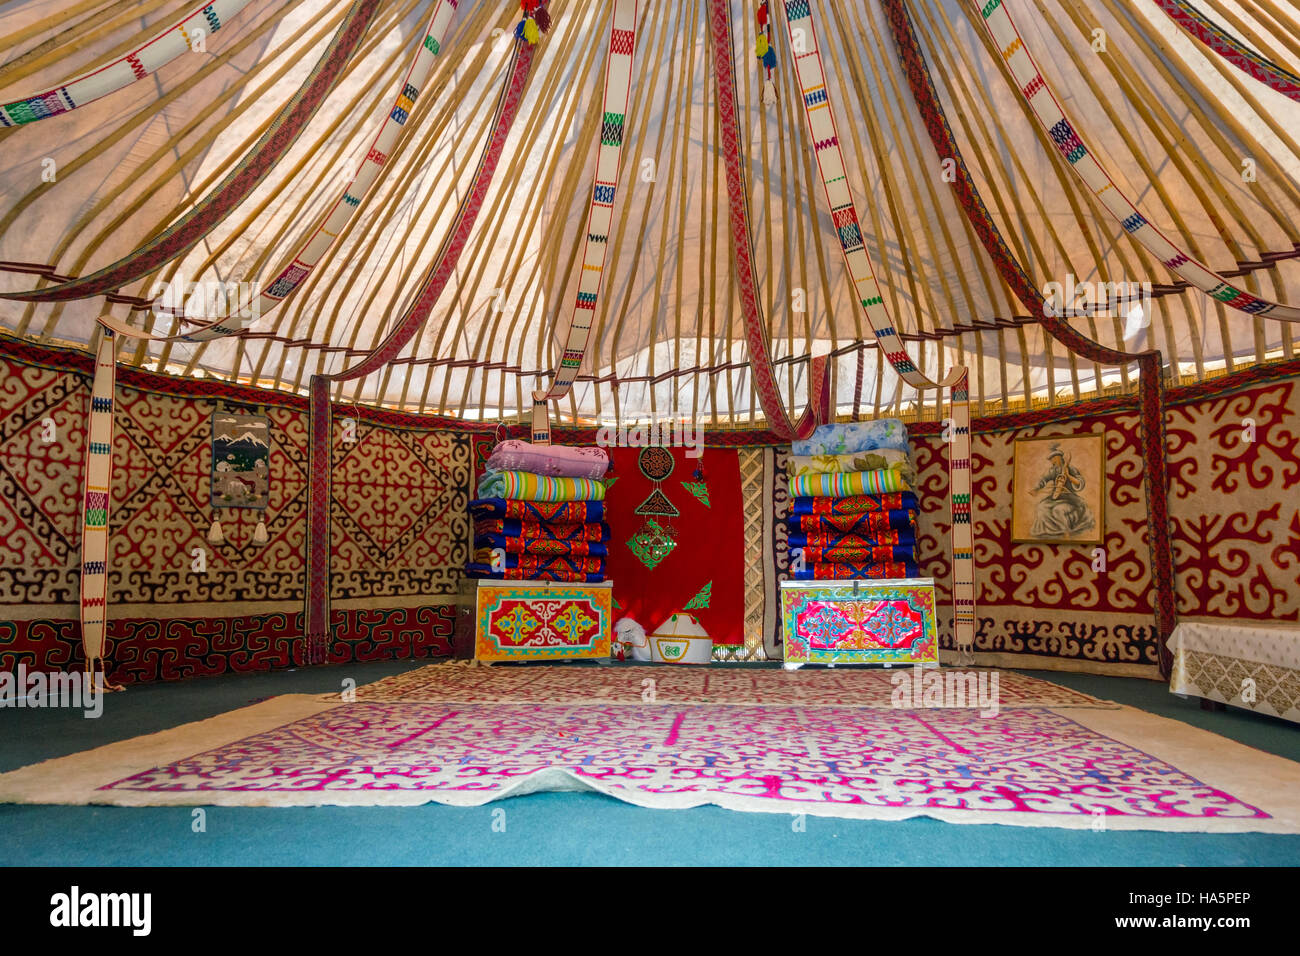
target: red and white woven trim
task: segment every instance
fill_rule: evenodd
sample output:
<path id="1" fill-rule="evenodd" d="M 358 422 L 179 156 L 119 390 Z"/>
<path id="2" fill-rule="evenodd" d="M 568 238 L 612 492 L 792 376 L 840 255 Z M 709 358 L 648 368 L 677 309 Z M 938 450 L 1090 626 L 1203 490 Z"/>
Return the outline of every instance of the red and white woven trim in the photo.
<path id="1" fill-rule="evenodd" d="M 971 0 L 1013 77 L 1016 88 L 1075 174 L 1130 235 L 1176 275 L 1220 302 L 1247 314 L 1300 323 L 1300 308 L 1260 298 L 1238 287 L 1178 247 L 1140 213 L 1084 143 L 1077 129 L 1066 117 L 1056 96 L 1030 54 L 1003 0 Z"/>
<path id="2" fill-rule="evenodd" d="M 954 633 L 958 648 L 973 647 L 975 599 L 971 499 L 970 435 L 967 367 L 955 365 L 940 382 L 929 378 L 911 361 L 889 313 L 865 242 L 843 159 L 812 12 L 813 0 L 785 0 L 783 6 L 794 58 L 802 105 L 816 154 L 820 175 L 848 274 L 881 349 L 899 377 L 916 388 L 950 388 L 949 459 L 949 493 L 952 518 Z"/>
<path id="3" fill-rule="evenodd" d="M 206 36 L 216 32 L 248 6 L 250 0 L 204 0 L 198 7 L 179 22 L 157 34 L 146 42 L 96 70 L 78 76 L 56 87 L 0 105 L 0 128 L 25 125 L 69 112 L 116 92 L 150 75 L 186 52 L 206 49 Z"/>
<path id="4" fill-rule="evenodd" d="M 770 429 L 783 438 L 807 437 L 818 424 L 829 419 L 833 403 L 828 393 L 828 356 L 814 356 L 810 359 L 808 388 L 809 404 L 797 422 L 789 417 L 774 374 L 768 329 L 758 297 L 754 249 L 750 228 L 749 197 L 739 145 L 740 132 L 729 3 L 725 0 L 710 0 L 709 15 L 721 139 L 728 197 L 728 209 L 732 250 L 754 388 Z"/>

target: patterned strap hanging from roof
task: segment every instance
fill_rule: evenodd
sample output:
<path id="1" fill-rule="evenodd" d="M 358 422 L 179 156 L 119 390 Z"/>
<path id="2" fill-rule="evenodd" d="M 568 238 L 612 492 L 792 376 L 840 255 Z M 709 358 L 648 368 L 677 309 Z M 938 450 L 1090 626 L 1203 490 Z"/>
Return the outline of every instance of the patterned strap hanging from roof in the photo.
<path id="1" fill-rule="evenodd" d="M 1093 362 L 1123 365 L 1136 361 L 1139 366 L 1139 431 L 1141 435 L 1155 598 L 1154 616 L 1157 628 L 1162 673 L 1167 675 L 1172 662 L 1166 643 L 1177 621 L 1172 543 L 1167 502 L 1168 480 L 1164 433 L 1164 392 L 1161 355 L 1157 349 L 1135 354 L 1117 350 L 1093 341 L 1047 310 L 1046 300 L 1012 252 L 977 189 L 946 116 L 903 0 L 881 0 L 907 80 L 937 157 L 954 159 L 956 176 L 953 186 L 958 202 L 998 272 L 1032 316 L 1041 316 L 1042 327 L 1071 351 Z"/>
<path id="2" fill-rule="evenodd" d="M 88 449 L 82 484 L 83 529 L 82 546 L 81 607 L 82 638 L 89 670 L 105 656 L 107 581 L 109 569 L 109 540 L 108 517 L 111 505 L 113 407 L 118 339 L 114 332 L 137 338 L 159 338 L 130 327 L 108 314 L 98 320 L 103 327 L 97 350 L 88 433 Z M 363 37 L 378 7 L 378 0 L 357 0 L 306 84 L 280 114 L 270 130 L 241 166 L 265 160 L 270 163 L 293 143 L 329 89 L 333 87 Z M 229 178 L 208 200 L 219 194 L 217 205 L 239 202 L 247 194 Z M 223 328 L 220 321 L 178 338 L 193 341 L 237 332 L 237 328 Z M 300 105 L 306 113 L 293 110 Z M 64 298 L 80 297 L 79 293 Z"/>
<path id="3" fill-rule="evenodd" d="M 291 148 L 332 89 L 336 86 L 378 12 L 381 0 L 355 0 L 306 82 L 277 114 L 257 143 L 216 187 L 175 223 L 127 256 L 91 274 L 37 290 L 0 294 L 0 299 L 40 302 L 65 301 L 107 293 L 146 276 L 194 247 L 244 201 Z M 189 340 L 202 333 L 231 334 L 240 328 L 223 327 L 220 321 L 190 333 Z M 151 337 L 126 325 L 123 334 L 141 338 Z M 119 319 L 103 322 L 115 328 Z"/>
<path id="4" fill-rule="evenodd" d="M 952 521 L 954 632 L 957 647 L 967 650 L 973 646 L 975 597 L 972 527 L 968 377 L 967 367 L 956 366 L 939 382 L 922 373 L 908 356 L 889 313 L 864 240 L 847 176 L 830 99 L 812 9 L 814 0 L 784 0 L 785 15 L 794 57 L 804 112 L 816 154 L 818 167 L 848 274 L 876 336 L 877 343 L 895 371 L 907 383 L 917 388 L 950 388 L 949 492 Z"/>
<path id="5" fill-rule="evenodd" d="M 302 241 L 291 260 L 259 294 L 253 315 L 264 317 L 293 293 L 310 274 L 356 212 L 370 189 L 378 179 L 404 130 L 404 126 L 431 73 L 435 60 L 444 45 L 456 13 L 458 0 L 437 0 L 425 31 L 425 37 L 414 55 L 394 104 L 386 113 L 356 176 L 343 190 L 323 222 Z"/>
<path id="6" fill-rule="evenodd" d="M 549 403 L 567 395 L 578 375 L 589 344 L 608 251 L 608 238 L 612 223 L 625 139 L 627 110 L 630 96 L 637 16 L 637 0 L 615 0 L 611 21 L 603 89 L 602 120 L 596 166 L 587 219 L 587 229 L 578 290 L 559 363 L 550 386 L 533 392 L 532 439 L 533 443 L 550 444 Z"/>
<path id="7" fill-rule="evenodd" d="M 1258 54 L 1207 17 L 1186 0 L 1153 0 L 1179 27 L 1243 72 L 1285 96 L 1300 102 L 1300 77 Z"/>
<path id="8" fill-rule="evenodd" d="M 1292 322 L 1300 322 L 1300 308 L 1258 297 L 1236 286 L 1179 248 L 1139 212 L 1084 143 L 1078 130 L 1066 117 L 1057 98 L 1030 54 L 1003 0 L 971 0 L 1013 78 L 1016 88 L 1075 174 L 1130 235 L 1169 269 L 1193 286 L 1228 306 L 1248 314 Z"/>
<path id="9" fill-rule="evenodd" d="M 111 331 L 101 337 L 97 351 L 88 421 L 86 454 L 83 472 L 81 559 L 80 574 L 80 621 L 87 676 L 94 680 L 97 660 L 102 671 L 106 640 L 107 594 L 109 545 L 109 516 L 111 499 L 113 420 L 116 356 L 118 341 Z"/>
<path id="10" fill-rule="evenodd" d="M 120 90 L 148 76 L 186 52 L 202 48 L 202 38 L 219 30 L 248 6 L 250 0 L 213 0 L 203 4 L 179 22 L 151 38 L 147 42 L 107 64 L 46 91 L 0 105 L 0 127 L 11 127 L 28 124 L 72 111 Z"/>
<path id="11" fill-rule="evenodd" d="M 710 0 L 709 16 L 720 131 L 728 199 L 728 209 L 732 251 L 754 389 L 771 430 L 783 438 L 807 437 L 820 422 L 830 420 L 832 404 L 829 391 L 828 356 L 813 355 L 809 361 L 808 404 L 798 421 L 791 421 L 775 378 L 768 329 L 757 293 L 758 283 L 749 212 L 749 195 L 740 148 L 740 128 L 729 5 L 726 0 Z"/>
<path id="12" fill-rule="evenodd" d="M 524 92 L 542 26 L 550 23 L 544 4 L 533 3 L 526 19 L 518 27 L 506 78 L 470 186 L 455 213 L 452 224 L 413 301 L 381 343 L 353 367 L 337 373 L 313 376 L 310 385 L 310 430 L 305 625 L 309 663 L 322 663 L 327 656 L 329 637 L 330 482 L 332 427 L 330 387 L 333 382 L 356 379 L 384 367 L 399 354 L 428 319 L 457 265 L 495 173 Z"/>

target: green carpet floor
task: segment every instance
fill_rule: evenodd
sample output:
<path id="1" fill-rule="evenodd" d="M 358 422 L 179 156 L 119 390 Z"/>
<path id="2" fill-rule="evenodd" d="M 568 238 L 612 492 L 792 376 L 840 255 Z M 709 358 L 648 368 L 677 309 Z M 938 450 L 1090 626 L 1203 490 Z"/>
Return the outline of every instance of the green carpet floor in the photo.
<path id="1" fill-rule="evenodd" d="M 878 822 L 806 817 L 801 833 L 786 815 L 731 812 L 713 807 L 676 811 L 645 810 L 596 794 L 548 793 L 510 799 L 474 809 L 433 805 L 411 808 L 206 808 L 206 832 L 193 833 L 193 808 L 0 806 L 0 865 L 99 865 L 548 865 L 1028 865 L 1224 866 L 1300 864 L 1300 835 L 1236 834 L 1226 835 L 1075 831 L 983 825 L 956 826 L 929 820 Z M 93 721 L 67 710 L 0 710 L 0 772 L 212 716 L 279 694 L 338 691 L 345 677 L 362 684 L 424 664 L 406 661 L 199 679 L 183 682 L 135 686 L 107 701 L 103 717 Z M 1171 695 L 1164 684 L 1144 680 L 1029 672 L 1052 681 L 1194 725 L 1289 759 L 1300 760 L 1300 726 L 1240 711 L 1211 713 Z"/>

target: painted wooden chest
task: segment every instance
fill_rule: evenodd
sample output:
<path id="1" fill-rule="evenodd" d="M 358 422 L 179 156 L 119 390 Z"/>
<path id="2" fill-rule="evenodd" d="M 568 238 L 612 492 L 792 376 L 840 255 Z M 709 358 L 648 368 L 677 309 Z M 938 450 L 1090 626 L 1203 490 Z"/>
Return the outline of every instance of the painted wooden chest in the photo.
<path id="1" fill-rule="evenodd" d="M 933 578 L 822 582 L 781 582 L 782 631 L 786 666 L 806 664 L 876 664 L 905 665 L 938 663 L 938 643 Z"/>
<path id="2" fill-rule="evenodd" d="M 487 661 L 522 661 L 609 658 L 612 626 L 612 582 L 581 584 L 479 580 L 477 589 L 475 619 L 475 659 Z"/>

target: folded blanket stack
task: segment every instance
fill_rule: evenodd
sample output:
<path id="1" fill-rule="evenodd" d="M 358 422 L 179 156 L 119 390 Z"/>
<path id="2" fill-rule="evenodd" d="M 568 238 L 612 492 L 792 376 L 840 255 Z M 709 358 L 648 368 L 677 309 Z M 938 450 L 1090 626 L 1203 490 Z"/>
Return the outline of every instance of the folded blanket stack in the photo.
<path id="1" fill-rule="evenodd" d="M 794 580 L 841 580 L 919 577 L 915 558 L 915 518 L 918 509 L 906 426 L 896 418 L 877 421 L 819 426 L 808 439 L 793 442 L 788 483 L 793 500 L 789 523 L 789 547 L 800 552 L 803 560 L 792 571 Z"/>
<path id="2" fill-rule="evenodd" d="M 520 440 L 507 440 L 494 447 L 470 510 L 474 525 L 474 551 L 465 572 L 471 577 L 516 580 L 541 580 L 580 583 L 604 582 L 610 530 L 604 519 L 605 474 L 610 463 L 605 449 L 534 445 Z"/>

